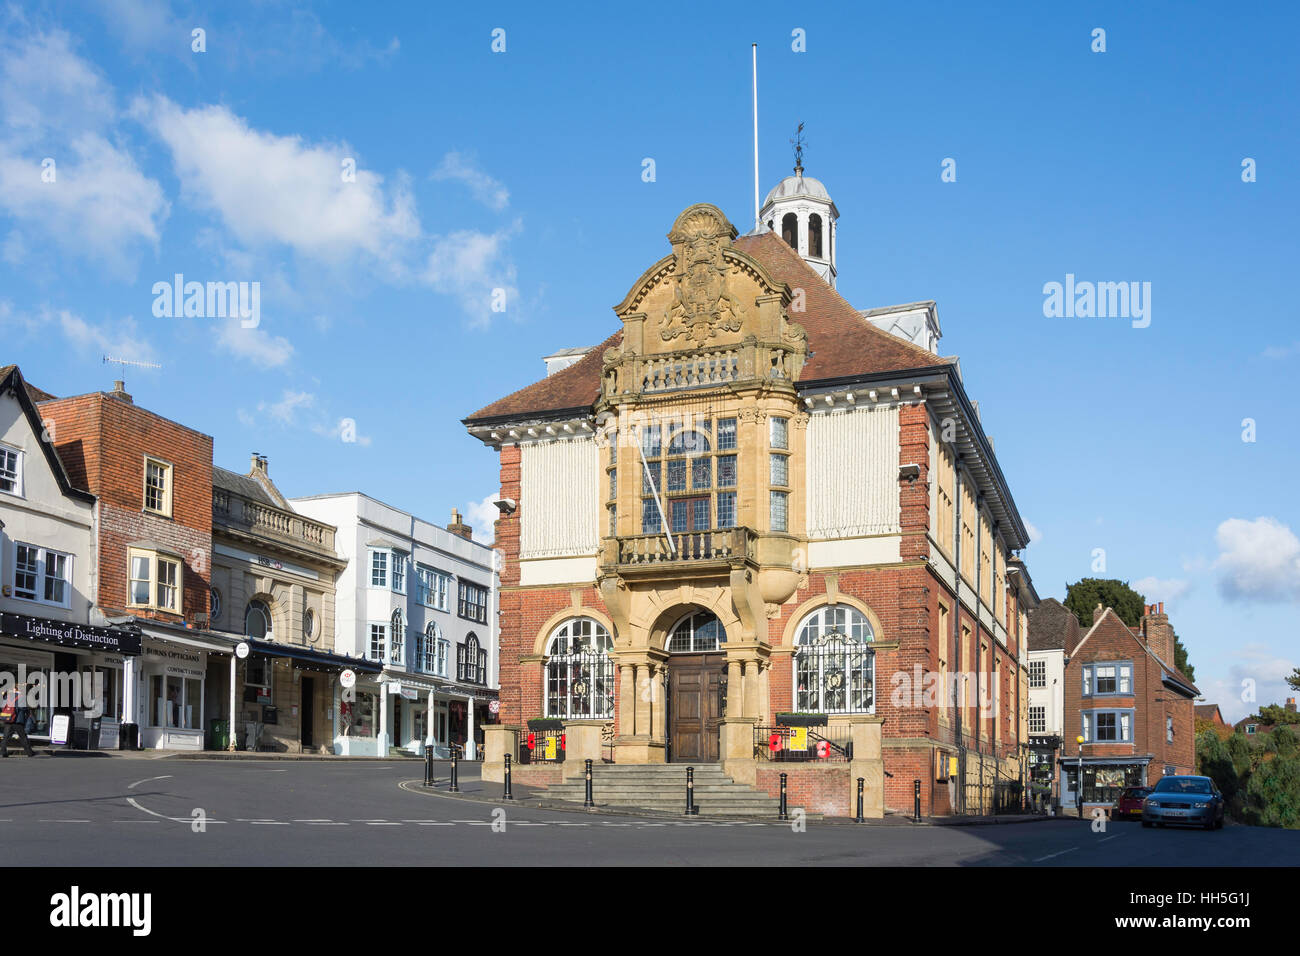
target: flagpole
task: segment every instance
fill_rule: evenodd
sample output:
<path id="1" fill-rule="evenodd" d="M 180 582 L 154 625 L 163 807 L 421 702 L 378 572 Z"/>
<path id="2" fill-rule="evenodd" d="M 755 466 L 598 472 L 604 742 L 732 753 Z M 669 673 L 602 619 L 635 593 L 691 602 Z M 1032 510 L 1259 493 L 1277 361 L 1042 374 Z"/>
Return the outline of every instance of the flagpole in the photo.
<path id="1" fill-rule="evenodd" d="M 760 193 L 758 155 L 758 118 L 757 95 L 757 43 L 752 43 L 752 78 L 753 100 L 753 129 L 754 163 L 754 219 L 756 232 L 760 229 Z"/>
<path id="2" fill-rule="evenodd" d="M 638 449 L 646 480 L 650 485 L 661 520 L 661 524 L 668 542 L 670 554 L 675 556 L 675 547 L 657 487 L 649 470 L 647 461 L 644 452 L 644 448 L 639 431 L 637 437 Z"/>

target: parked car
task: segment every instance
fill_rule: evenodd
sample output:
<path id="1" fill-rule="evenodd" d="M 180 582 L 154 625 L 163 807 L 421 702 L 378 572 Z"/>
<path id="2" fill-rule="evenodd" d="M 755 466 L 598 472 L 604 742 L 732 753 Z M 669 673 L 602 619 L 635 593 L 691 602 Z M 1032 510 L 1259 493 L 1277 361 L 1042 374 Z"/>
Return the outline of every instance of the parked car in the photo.
<path id="1" fill-rule="evenodd" d="M 1198 825 L 1206 829 L 1222 828 L 1224 815 L 1224 799 L 1211 779 L 1203 776 L 1173 775 L 1162 778 L 1142 803 L 1142 823 L 1144 827 L 1167 824 Z"/>
<path id="2" fill-rule="evenodd" d="M 1119 819 L 1140 819 L 1143 814 L 1143 802 L 1145 797 L 1151 793 L 1153 788 L 1144 786 L 1125 788 L 1116 802 L 1111 814 L 1112 818 Z"/>

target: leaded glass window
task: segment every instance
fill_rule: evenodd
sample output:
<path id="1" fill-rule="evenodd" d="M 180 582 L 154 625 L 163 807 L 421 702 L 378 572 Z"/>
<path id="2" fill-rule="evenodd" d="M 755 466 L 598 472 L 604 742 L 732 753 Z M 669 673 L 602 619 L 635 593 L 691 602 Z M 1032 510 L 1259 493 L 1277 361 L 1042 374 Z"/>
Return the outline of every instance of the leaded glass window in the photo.
<path id="1" fill-rule="evenodd" d="M 546 716 L 564 718 L 612 718 L 614 711 L 614 688 L 615 666 L 610 654 L 613 646 L 608 630 L 595 619 L 583 617 L 567 620 L 554 631 L 547 648 L 546 675 Z"/>
<path id="2" fill-rule="evenodd" d="M 874 704 L 874 653 L 870 645 L 873 635 L 870 623 L 860 611 L 848 605 L 828 605 L 806 617 L 799 630 L 794 662 L 797 711 L 813 713 L 872 713 Z"/>

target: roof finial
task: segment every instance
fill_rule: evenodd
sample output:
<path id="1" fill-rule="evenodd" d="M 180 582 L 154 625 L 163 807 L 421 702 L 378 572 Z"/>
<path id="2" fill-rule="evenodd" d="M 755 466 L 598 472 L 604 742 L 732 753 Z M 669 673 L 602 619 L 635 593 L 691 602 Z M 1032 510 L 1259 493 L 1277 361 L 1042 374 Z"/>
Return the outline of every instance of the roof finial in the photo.
<path id="1" fill-rule="evenodd" d="M 796 165 L 793 170 L 798 176 L 802 177 L 803 170 L 802 161 L 802 154 L 805 143 L 803 136 L 804 122 L 798 124 L 795 137 L 789 141 L 795 148 L 795 153 Z"/>

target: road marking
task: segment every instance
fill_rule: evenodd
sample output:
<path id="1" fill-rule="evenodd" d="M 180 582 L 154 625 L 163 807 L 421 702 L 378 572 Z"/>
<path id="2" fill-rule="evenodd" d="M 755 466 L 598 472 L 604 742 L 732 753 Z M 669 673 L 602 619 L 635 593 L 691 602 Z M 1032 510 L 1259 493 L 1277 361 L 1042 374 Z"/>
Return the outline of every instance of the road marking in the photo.
<path id="1" fill-rule="evenodd" d="M 332 821 L 327 818 L 302 818 L 300 819 L 295 819 L 291 822 L 298 823 L 331 823 Z"/>
<path id="2" fill-rule="evenodd" d="M 41 819 L 36 822 L 45 823 L 91 823 L 91 820 L 79 819 Z"/>
<path id="3" fill-rule="evenodd" d="M 1031 862 L 1041 862 L 1064 854 L 1078 849 L 1078 847 L 1072 847 L 1067 849 L 1035 859 Z"/>
<path id="4" fill-rule="evenodd" d="M 288 826 L 292 824 L 282 821 L 266 820 L 255 820 L 251 821 L 245 821 L 250 823 L 250 825 L 279 825 Z"/>
<path id="5" fill-rule="evenodd" d="M 135 808 L 151 815 L 155 817 L 177 823 L 188 824 L 193 823 L 196 818 L 186 817 L 173 817 L 152 810 L 139 804 L 134 798 L 127 798 L 127 802 Z M 207 818 L 202 821 L 206 824 L 225 824 L 231 822 L 227 821 Z"/>
<path id="6" fill-rule="evenodd" d="M 1119 834 L 1116 834 L 1111 836 L 1104 838 L 1098 842 L 1106 842 L 1113 839 L 1118 838 Z"/>
<path id="7" fill-rule="evenodd" d="M 403 823 L 398 822 L 374 821 L 366 822 L 366 825 L 377 826 L 401 826 Z"/>
<path id="8" fill-rule="evenodd" d="M 562 822 L 557 825 L 563 826 L 576 827 L 586 827 L 591 825 L 585 822 L 576 822 L 572 823 L 568 822 Z"/>
<path id="9" fill-rule="evenodd" d="M 306 823 L 307 825 L 318 826 L 347 826 L 351 824 L 344 822 L 322 821 L 311 821 Z"/>
<path id="10" fill-rule="evenodd" d="M 171 778 L 173 775 L 162 775 L 158 776 L 147 778 L 134 782 L 128 785 L 128 789 L 133 789 L 139 785 L 151 781 Z"/>
<path id="11" fill-rule="evenodd" d="M 517 826 L 549 826 L 550 824 L 546 822 L 528 822 L 510 821 L 508 825 Z"/>

